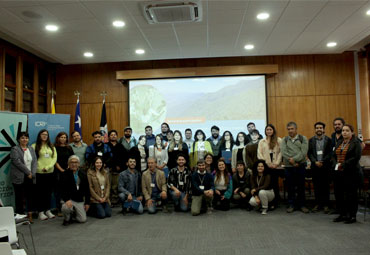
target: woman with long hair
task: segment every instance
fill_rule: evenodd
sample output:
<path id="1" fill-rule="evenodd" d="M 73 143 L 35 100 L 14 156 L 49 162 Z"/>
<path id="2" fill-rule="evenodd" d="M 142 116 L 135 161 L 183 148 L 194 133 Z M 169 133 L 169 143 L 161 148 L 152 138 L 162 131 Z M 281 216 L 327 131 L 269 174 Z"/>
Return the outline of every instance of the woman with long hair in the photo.
<path id="1" fill-rule="evenodd" d="M 176 167 L 177 165 L 177 158 L 179 154 L 180 154 L 184 155 L 186 162 L 186 166 L 188 166 L 189 162 L 189 149 L 186 143 L 184 141 L 183 143 L 183 138 L 181 133 L 179 130 L 175 130 L 173 134 L 173 138 L 168 147 L 168 155 L 169 159 L 168 162 L 168 166 L 169 170 Z"/>
<path id="2" fill-rule="evenodd" d="M 190 152 L 190 165 L 191 169 L 194 169 L 197 164 L 198 160 L 204 158 L 205 154 L 210 153 L 213 155 L 213 153 L 211 145 L 209 141 L 206 141 L 206 136 L 204 132 L 202 130 L 198 129 L 195 133 L 194 138 L 194 142 L 192 145 Z"/>
<path id="3" fill-rule="evenodd" d="M 235 144 L 234 145 L 232 148 L 232 159 L 231 163 L 232 171 L 234 174 L 236 171 L 236 163 L 239 161 L 243 161 L 245 165 L 247 165 L 246 162 L 245 155 L 243 152 L 245 147 L 247 143 L 247 135 L 244 133 L 246 132 L 239 132 L 237 135 Z"/>
<path id="4" fill-rule="evenodd" d="M 37 158 L 37 170 L 36 174 L 37 184 L 36 183 L 37 190 L 37 194 L 39 218 L 41 220 L 46 220 L 51 218 L 55 218 L 55 215 L 50 211 L 51 207 L 51 197 L 53 189 L 54 179 L 54 166 L 57 160 L 57 152 L 54 146 L 50 140 L 49 133 L 45 128 L 38 133 L 36 143 L 31 146 L 35 149 L 35 151 Z"/>
<path id="5" fill-rule="evenodd" d="M 167 164 L 169 160 L 168 153 L 165 144 L 162 142 L 164 141 L 161 135 L 156 135 L 155 138 L 155 144 L 149 147 L 149 157 L 154 158 L 156 161 L 157 165 L 157 169 L 158 169 L 162 170 L 165 174 L 166 178 L 168 177 L 168 169 Z"/>
<path id="6" fill-rule="evenodd" d="M 110 202 L 109 198 L 110 192 L 110 186 L 109 177 L 107 172 L 103 166 L 103 161 L 101 157 L 96 157 L 94 160 L 92 165 L 87 174 L 91 196 L 90 197 L 90 203 L 92 214 L 101 219 L 107 217 L 111 217 L 112 210 L 110 206 Z"/>
<path id="7" fill-rule="evenodd" d="M 271 209 L 275 208 L 280 200 L 279 177 L 283 177 L 283 172 L 277 169 L 281 163 L 282 159 L 282 155 L 280 147 L 282 140 L 281 138 L 277 136 L 277 133 L 275 128 L 272 124 L 268 124 L 265 128 L 265 133 L 266 137 L 261 140 L 258 145 L 257 157 L 261 160 L 264 160 L 270 170 L 271 178 L 271 184 L 274 191 L 275 197 L 271 204 Z"/>
<path id="8" fill-rule="evenodd" d="M 232 150 L 235 142 L 232 134 L 230 131 L 226 130 L 223 134 L 221 139 L 220 152 L 219 157 L 223 157 L 227 166 L 227 167 L 231 174 L 232 172 L 231 162 L 232 160 Z"/>
<path id="9" fill-rule="evenodd" d="M 25 210 L 25 204 L 27 208 L 29 221 L 33 224 L 32 213 L 34 209 L 34 195 L 36 179 L 37 159 L 35 151 L 32 147 L 28 145 L 29 141 L 29 134 L 26 132 L 20 132 L 18 135 L 18 145 L 14 146 L 11 150 L 10 156 L 11 162 L 10 175 L 14 189 L 15 197 L 15 212 L 19 214 L 24 214 Z"/>
<path id="10" fill-rule="evenodd" d="M 264 160 L 258 160 L 253 167 L 253 172 L 251 178 L 251 194 L 252 196 L 249 202 L 251 206 L 256 207 L 262 206 L 262 215 L 267 214 L 269 203 L 273 200 L 274 196 L 274 192 L 271 185 L 271 179 L 268 168 Z"/>
<path id="11" fill-rule="evenodd" d="M 357 192 L 359 185 L 361 168 L 358 161 L 360 160 L 362 151 L 361 142 L 356 138 L 353 126 L 345 124 L 342 129 L 342 133 L 343 139 L 338 140 L 333 154 L 334 176 L 334 189 L 337 206 L 340 216 L 334 219 L 334 222 L 341 222 L 343 221 L 348 224 L 356 222 L 356 216 L 358 208 L 358 201 Z"/>
<path id="12" fill-rule="evenodd" d="M 57 153 L 57 161 L 55 165 L 54 174 L 55 181 L 56 185 L 55 186 L 54 193 L 56 201 L 56 205 L 58 209 L 58 216 L 62 216 L 61 212 L 60 195 L 60 189 L 59 184 L 61 173 L 63 173 L 68 167 L 68 160 L 70 156 L 74 155 L 73 149 L 72 148 L 68 143 L 68 137 L 67 133 L 62 131 L 58 133 L 55 140 L 55 145 L 54 143 Z"/>
<path id="13" fill-rule="evenodd" d="M 231 197 L 233 192 L 232 179 L 227 170 L 225 160 L 222 158 L 220 158 L 217 163 L 217 167 L 214 176 L 215 193 L 214 194 L 213 204 L 215 209 L 226 211 L 230 209 L 230 199 Z"/>

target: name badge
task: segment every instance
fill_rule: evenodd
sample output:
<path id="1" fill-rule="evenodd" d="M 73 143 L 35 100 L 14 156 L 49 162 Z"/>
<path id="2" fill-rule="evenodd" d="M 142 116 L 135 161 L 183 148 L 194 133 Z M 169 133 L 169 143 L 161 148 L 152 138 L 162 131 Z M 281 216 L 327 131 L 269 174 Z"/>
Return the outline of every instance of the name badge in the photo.
<path id="1" fill-rule="evenodd" d="M 99 186 L 101 187 L 101 190 L 104 190 L 104 185 Z"/>
<path id="2" fill-rule="evenodd" d="M 98 152 L 97 155 L 99 156 L 103 156 L 103 153 L 102 152 Z"/>
<path id="3" fill-rule="evenodd" d="M 323 151 L 317 151 L 317 155 L 322 155 L 323 153 Z"/>
<path id="4" fill-rule="evenodd" d="M 76 185 L 77 190 L 79 190 L 79 185 Z"/>
<path id="5" fill-rule="evenodd" d="M 240 181 L 240 183 L 244 183 L 244 181 Z"/>
<path id="6" fill-rule="evenodd" d="M 226 151 L 230 151 L 230 149 L 226 149 Z"/>
<path id="7" fill-rule="evenodd" d="M 152 182 L 150 186 L 153 188 L 155 187 L 155 184 L 153 183 Z"/>
<path id="8" fill-rule="evenodd" d="M 47 153 L 45 153 L 44 156 L 45 158 L 49 158 L 51 156 Z"/>
<path id="9" fill-rule="evenodd" d="M 178 147 L 175 147 L 174 150 L 178 150 Z"/>
<path id="10" fill-rule="evenodd" d="M 204 190 L 204 186 L 202 185 L 201 185 L 198 187 L 202 190 Z"/>
<path id="11" fill-rule="evenodd" d="M 182 185 L 180 186 L 184 185 L 184 182 L 183 181 L 179 181 L 179 185 Z"/>
<path id="12" fill-rule="evenodd" d="M 335 167 L 335 171 L 337 171 L 339 168 L 340 163 L 337 163 Z"/>

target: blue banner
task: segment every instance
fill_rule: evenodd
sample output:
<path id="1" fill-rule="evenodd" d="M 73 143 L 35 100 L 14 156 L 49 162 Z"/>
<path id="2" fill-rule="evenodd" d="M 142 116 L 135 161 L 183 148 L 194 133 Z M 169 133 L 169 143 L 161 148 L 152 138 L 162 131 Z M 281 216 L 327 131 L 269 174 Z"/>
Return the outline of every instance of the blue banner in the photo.
<path id="1" fill-rule="evenodd" d="M 14 193 L 12 183 L 10 177 L 10 151 L 12 147 L 19 143 L 17 141 L 17 136 L 19 132 L 26 131 L 27 127 L 27 115 L 25 114 L 6 112 L 0 112 L 0 120 L 1 118 L 0 127 L 0 198 L 5 206 L 14 206 Z"/>
<path id="2" fill-rule="evenodd" d="M 69 135 L 70 133 L 69 129 L 70 125 L 70 115 L 64 114 L 44 114 L 38 113 L 36 114 L 28 114 L 28 130 L 30 137 L 30 144 L 36 143 L 37 136 L 40 130 L 44 129 L 48 130 L 50 137 L 50 141 L 55 144 L 55 138 L 59 132 L 64 131 Z"/>

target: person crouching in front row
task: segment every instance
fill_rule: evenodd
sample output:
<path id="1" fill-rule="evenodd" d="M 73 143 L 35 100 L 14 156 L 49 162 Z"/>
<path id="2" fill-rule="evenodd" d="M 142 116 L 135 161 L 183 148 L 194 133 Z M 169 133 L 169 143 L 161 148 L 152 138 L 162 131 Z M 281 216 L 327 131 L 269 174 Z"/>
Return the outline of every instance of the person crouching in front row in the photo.
<path id="1" fill-rule="evenodd" d="M 135 157 L 130 155 L 128 158 L 127 164 L 128 168 L 124 171 L 120 173 L 119 178 L 119 182 L 118 187 L 119 197 L 122 203 L 122 211 L 124 215 L 126 211 L 131 210 L 139 214 L 143 214 L 143 207 L 142 202 L 143 198 L 141 184 L 141 174 L 136 169 L 136 162 Z"/>
<path id="2" fill-rule="evenodd" d="M 88 178 L 91 197 L 90 200 L 91 204 L 91 208 L 92 214 L 98 218 L 102 219 L 107 217 L 111 217 L 112 211 L 109 198 L 110 192 L 110 186 L 109 177 L 107 172 L 103 166 L 103 162 L 101 157 L 96 157 L 92 163 L 92 167 L 89 169 L 87 174 Z"/>
<path id="3" fill-rule="evenodd" d="M 251 206 L 256 207 L 262 206 L 262 213 L 263 215 L 267 214 L 268 206 L 269 202 L 273 200 L 275 196 L 271 184 L 271 179 L 270 175 L 267 171 L 267 166 L 264 160 L 258 160 L 253 167 L 253 173 L 251 177 L 251 189 L 252 187 L 251 194 L 252 196 L 249 202 Z"/>
<path id="4" fill-rule="evenodd" d="M 207 209 L 207 214 L 211 214 L 213 209 L 212 206 L 212 201 L 214 193 L 214 182 L 212 174 L 206 172 L 205 163 L 203 159 L 199 159 L 197 163 L 197 171 L 194 172 L 192 176 L 192 200 L 191 211 L 193 216 L 199 215 L 203 204 Z"/>
<path id="5" fill-rule="evenodd" d="M 90 205 L 90 195 L 89 186 L 86 174 L 84 171 L 80 170 L 80 161 L 79 156 L 73 155 L 68 158 L 68 167 L 65 171 L 61 173 L 60 179 L 60 183 L 62 204 L 61 211 L 63 215 L 64 219 L 63 224 L 64 226 L 69 225 L 72 221 L 72 216 L 74 215 L 76 221 L 80 223 L 86 222 L 86 213 L 89 209 Z"/>
<path id="6" fill-rule="evenodd" d="M 164 172 L 157 169 L 156 160 L 150 156 L 147 161 L 148 166 L 148 170 L 143 173 L 142 180 L 142 190 L 144 197 L 146 201 L 146 205 L 150 214 L 156 213 L 157 209 L 158 202 L 161 202 L 163 212 L 168 213 L 167 204 L 167 187 L 166 180 Z"/>

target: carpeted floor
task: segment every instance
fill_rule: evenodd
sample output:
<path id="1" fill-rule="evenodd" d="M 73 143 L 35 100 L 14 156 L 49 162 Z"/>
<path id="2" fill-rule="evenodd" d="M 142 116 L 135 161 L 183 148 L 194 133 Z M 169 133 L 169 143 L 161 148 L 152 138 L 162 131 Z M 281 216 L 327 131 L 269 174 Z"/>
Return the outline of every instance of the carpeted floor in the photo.
<path id="1" fill-rule="evenodd" d="M 203 214 L 194 218 L 190 213 L 173 212 L 168 214 L 159 212 L 155 215 L 150 215 L 146 212 L 142 215 L 127 214 L 123 216 L 118 208 L 113 208 L 113 217 L 101 220 L 89 217 L 87 223 L 83 224 L 75 223 L 66 227 L 62 225 L 62 217 L 42 222 L 36 220 L 32 227 L 38 255 L 114 255 L 123 254 L 176 255 L 209 254 L 214 255 L 255 254 L 312 254 L 370 254 L 370 215 L 367 216 L 367 221 L 363 222 L 363 214 L 359 214 L 357 223 L 350 225 L 339 223 L 333 223 L 332 219 L 337 215 L 328 215 L 321 213 L 314 213 L 304 214 L 298 211 L 288 215 L 283 206 L 264 216 L 255 211 L 249 212 L 236 208 L 227 212 L 215 211 L 210 215 Z M 27 226 L 22 226 L 17 229 L 24 234 L 29 248 L 28 254 L 33 254 Z M 22 238 L 20 238 L 22 247 L 24 245 Z"/>

